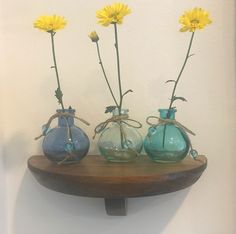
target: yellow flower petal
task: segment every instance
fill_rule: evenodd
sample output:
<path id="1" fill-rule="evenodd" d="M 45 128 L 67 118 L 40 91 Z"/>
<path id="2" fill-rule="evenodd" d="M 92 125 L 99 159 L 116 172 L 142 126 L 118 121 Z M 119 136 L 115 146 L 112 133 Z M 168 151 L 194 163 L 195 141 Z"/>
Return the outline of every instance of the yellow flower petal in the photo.
<path id="1" fill-rule="evenodd" d="M 59 16 L 55 15 L 51 15 L 47 16 L 40 16 L 34 23 L 34 27 L 39 29 L 43 31 L 50 32 L 54 32 L 58 30 L 63 29 L 67 23 L 64 17 Z"/>
<path id="2" fill-rule="evenodd" d="M 201 8 L 194 8 L 194 9 L 184 12 L 184 13 L 181 17 L 180 15 L 179 21 L 182 25 L 183 26 L 180 30 L 181 32 L 185 32 L 188 31 L 193 32 L 197 30 L 198 29 L 203 29 L 204 27 L 212 22 L 209 17 L 209 13 Z"/>
<path id="3" fill-rule="evenodd" d="M 189 30 L 190 29 L 186 26 L 182 27 L 180 30 L 181 32 L 185 32 Z"/>
<path id="4" fill-rule="evenodd" d="M 129 6 L 122 4 L 124 3 L 114 3 L 114 4 L 106 6 L 102 9 L 97 11 L 96 14 L 97 18 L 99 19 L 98 22 L 100 24 L 104 26 L 108 26 L 111 24 L 117 23 L 118 24 L 122 24 L 124 16 L 125 16 L 131 13 L 131 10 L 127 7 Z"/>

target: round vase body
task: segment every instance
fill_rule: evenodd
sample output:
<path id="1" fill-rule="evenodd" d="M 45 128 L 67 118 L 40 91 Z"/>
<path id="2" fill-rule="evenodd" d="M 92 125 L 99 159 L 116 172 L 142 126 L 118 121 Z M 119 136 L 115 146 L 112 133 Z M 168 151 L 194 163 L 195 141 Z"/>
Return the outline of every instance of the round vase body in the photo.
<path id="1" fill-rule="evenodd" d="M 49 130 L 44 139 L 42 145 L 43 151 L 46 157 L 50 160 L 54 162 L 69 162 L 78 161 L 82 159 L 87 153 L 89 149 L 90 143 L 88 137 L 83 130 L 78 127 L 74 125 L 74 117 L 66 117 L 58 116 L 58 126 Z M 75 111 L 74 109 L 67 109 L 64 111 L 74 115 Z M 57 110 L 57 112 L 64 112 L 61 110 Z"/>
<path id="2" fill-rule="evenodd" d="M 135 160 L 137 156 L 138 156 L 142 149 L 143 143 L 142 137 L 138 131 L 133 127 L 129 126 L 122 121 L 117 122 L 113 122 L 110 127 L 106 128 L 102 133 L 98 141 L 98 147 L 100 152 L 105 159 L 111 162 L 127 162 Z M 113 111 L 113 116 L 119 115 L 118 111 L 117 109 Z M 120 114 L 127 114 L 128 110 L 122 110 Z"/>
<path id="3" fill-rule="evenodd" d="M 165 163 L 170 162 L 176 162 L 180 161 L 186 157 L 189 151 L 190 145 L 190 141 L 185 131 L 179 128 L 175 125 L 171 123 L 161 124 L 157 126 L 148 128 L 148 133 L 144 141 L 144 148 L 146 152 L 150 159 L 156 162 L 161 162 Z M 170 119 L 175 120 L 175 115 L 176 109 L 160 109 L 160 119 Z"/>

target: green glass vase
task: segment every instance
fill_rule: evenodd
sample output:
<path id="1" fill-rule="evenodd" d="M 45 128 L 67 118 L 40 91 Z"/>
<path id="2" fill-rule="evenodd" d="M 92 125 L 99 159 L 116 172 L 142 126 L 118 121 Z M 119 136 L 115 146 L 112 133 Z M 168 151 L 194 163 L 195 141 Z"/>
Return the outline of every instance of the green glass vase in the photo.
<path id="1" fill-rule="evenodd" d="M 156 162 L 161 162 L 165 163 L 172 162 L 177 162 L 183 160 L 187 155 L 189 151 L 191 143 L 189 138 L 185 131 L 177 126 L 173 123 L 162 123 L 164 124 L 159 124 L 155 126 L 151 126 L 148 130 L 148 133 L 144 141 L 144 148 L 146 152 L 150 159 Z M 160 118 L 163 119 L 175 120 L 175 115 L 176 109 L 159 109 L 160 114 Z"/>

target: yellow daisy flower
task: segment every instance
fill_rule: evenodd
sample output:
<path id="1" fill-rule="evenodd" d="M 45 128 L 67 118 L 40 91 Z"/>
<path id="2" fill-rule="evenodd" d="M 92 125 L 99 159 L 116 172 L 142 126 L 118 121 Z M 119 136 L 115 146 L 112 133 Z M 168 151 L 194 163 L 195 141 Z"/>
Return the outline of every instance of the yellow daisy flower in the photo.
<path id="1" fill-rule="evenodd" d="M 129 6 L 122 4 L 124 3 L 114 3 L 114 4 L 106 6 L 102 9 L 97 11 L 96 14 L 97 18 L 100 20 L 97 22 L 104 26 L 108 26 L 111 24 L 117 23 L 118 24 L 122 24 L 123 20 L 123 17 L 131 13 L 131 10 L 127 7 Z"/>
<path id="2" fill-rule="evenodd" d="M 40 16 L 34 23 L 34 27 L 39 29 L 43 31 L 50 32 L 54 32 L 58 30 L 63 29 L 67 23 L 64 17 L 59 16 L 55 15 L 51 15 L 47 16 Z"/>
<path id="3" fill-rule="evenodd" d="M 179 22 L 184 26 L 180 29 L 181 32 L 185 32 L 188 31 L 193 32 L 197 30 L 195 29 L 203 29 L 204 27 L 212 22 L 209 17 L 209 13 L 201 8 L 194 8 L 194 9 L 187 11 L 179 18 Z"/>

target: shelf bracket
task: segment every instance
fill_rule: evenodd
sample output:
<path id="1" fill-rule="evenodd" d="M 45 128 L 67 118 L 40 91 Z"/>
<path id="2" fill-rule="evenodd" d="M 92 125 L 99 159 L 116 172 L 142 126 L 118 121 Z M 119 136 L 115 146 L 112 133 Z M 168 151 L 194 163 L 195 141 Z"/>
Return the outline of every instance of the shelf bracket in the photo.
<path id="1" fill-rule="evenodd" d="M 125 198 L 121 198 L 113 199 L 105 198 L 105 206 L 107 214 L 113 216 L 126 216 L 127 214 L 127 199 Z"/>

